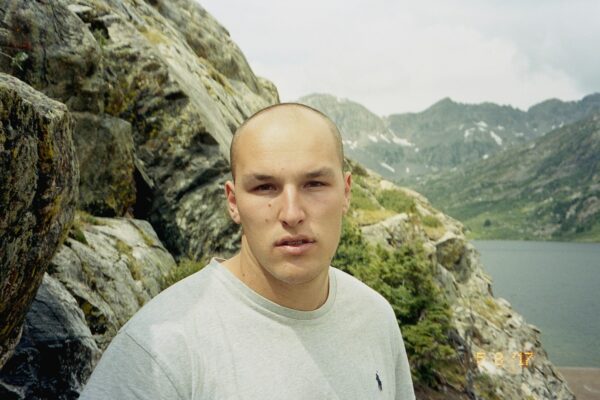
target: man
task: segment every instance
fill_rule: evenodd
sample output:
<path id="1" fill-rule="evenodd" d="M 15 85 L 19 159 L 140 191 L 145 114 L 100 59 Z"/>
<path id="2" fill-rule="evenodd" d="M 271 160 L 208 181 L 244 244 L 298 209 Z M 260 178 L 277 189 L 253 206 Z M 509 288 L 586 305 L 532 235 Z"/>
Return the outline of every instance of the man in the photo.
<path id="1" fill-rule="evenodd" d="M 343 171 L 343 154 L 340 133 L 327 117 L 312 108 L 288 102 L 269 107 L 252 116 L 237 130 L 231 145 L 232 180 L 225 183 L 225 191 L 229 214 L 236 223 L 242 225 L 241 251 L 228 260 L 214 258 L 205 268 L 165 290 L 143 308 L 123 327 L 107 349 L 82 394 L 81 399 L 278 399 L 362 399 L 415 399 L 405 348 L 392 308 L 384 298 L 358 280 L 330 265 L 340 240 L 342 219 L 350 204 L 351 174 Z"/>

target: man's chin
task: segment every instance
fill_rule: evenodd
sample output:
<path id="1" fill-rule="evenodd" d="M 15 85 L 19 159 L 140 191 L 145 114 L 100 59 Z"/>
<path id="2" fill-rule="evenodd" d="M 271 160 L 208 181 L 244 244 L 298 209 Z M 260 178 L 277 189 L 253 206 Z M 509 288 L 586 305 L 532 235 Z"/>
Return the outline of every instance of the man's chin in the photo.
<path id="1" fill-rule="evenodd" d="M 274 278 L 283 283 L 295 286 L 309 284 L 323 274 L 323 268 L 315 268 L 314 261 L 310 262 L 304 263 L 299 260 L 286 260 L 282 262 L 277 270 L 273 272 Z"/>

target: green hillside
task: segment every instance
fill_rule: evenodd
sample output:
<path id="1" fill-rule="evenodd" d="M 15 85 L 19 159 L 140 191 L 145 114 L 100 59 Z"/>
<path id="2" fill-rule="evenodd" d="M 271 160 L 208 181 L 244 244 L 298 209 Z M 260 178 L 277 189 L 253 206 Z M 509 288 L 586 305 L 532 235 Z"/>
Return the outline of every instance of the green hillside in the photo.
<path id="1" fill-rule="evenodd" d="M 596 114 L 583 120 L 557 129 L 521 148 L 515 148 L 498 154 L 487 159 L 465 165 L 454 171 L 434 176 L 419 183 L 416 189 L 426 195 L 434 205 L 450 215 L 462 221 L 470 229 L 472 238 L 600 241 L 600 114 Z"/>

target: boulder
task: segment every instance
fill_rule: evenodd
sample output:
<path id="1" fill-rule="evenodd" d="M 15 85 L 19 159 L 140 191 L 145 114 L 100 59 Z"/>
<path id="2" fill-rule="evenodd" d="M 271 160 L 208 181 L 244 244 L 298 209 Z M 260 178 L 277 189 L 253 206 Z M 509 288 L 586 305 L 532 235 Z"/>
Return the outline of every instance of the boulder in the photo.
<path id="1" fill-rule="evenodd" d="M 132 210 L 136 200 L 136 189 L 134 176 L 135 168 L 132 133 L 130 123 L 121 119 L 106 115 L 98 115 L 86 112 L 73 112 L 75 123 L 73 137 L 79 162 L 80 172 L 79 199 L 78 208 L 84 210 L 93 215 L 111 217 L 125 215 L 128 210 Z"/>
<path id="2" fill-rule="evenodd" d="M 12 357 L 0 372 L 0 397 L 4 400 L 39 400 L 43 399 L 64 400 L 76 399 L 92 371 L 101 353 L 87 325 L 83 314 L 76 301 L 58 280 L 45 273 L 43 280 L 26 318 L 22 337 Z"/>
<path id="3" fill-rule="evenodd" d="M 66 287 L 76 300 L 83 312 L 87 323 L 99 348 L 103 350 L 122 325 L 147 302 L 165 288 L 165 280 L 176 265 L 175 261 L 161 243 L 150 224 L 146 221 L 123 218 L 116 219 L 95 217 L 78 211 L 73 227 L 66 241 L 53 258 L 48 269 L 49 273 Z"/>
<path id="4" fill-rule="evenodd" d="M 176 267 L 175 261 L 161 243 L 148 222 L 124 218 L 115 219 L 94 217 L 84 212 L 77 212 L 69 236 L 51 260 L 47 273 L 27 316 L 23 335 L 13 355 L 0 372 L 0 398 L 4 400 L 40 399 L 76 399 L 104 350 L 121 326 L 148 301 L 168 285 L 166 280 Z"/>
<path id="5" fill-rule="evenodd" d="M 0 19 L 3 23 L 0 29 L 0 46 L 4 54 L 0 59 L 0 71 L 13 75 L 50 97 L 66 104 L 71 111 L 83 111 L 102 112 L 106 88 L 102 78 L 103 70 L 101 48 L 83 21 L 60 1 L 44 2 L 16 0 L 5 0 L 0 10 Z"/>
<path id="6" fill-rule="evenodd" d="M 72 220 L 78 194 L 79 172 L 72 139 L 72 119 L 64 105 L 47 97 L 14 77 L 0 73 L 0 322 L 0 368 L 4 363 L 18 341 L 25 315 L 34 298 L 50 259 L 64 238 Z"/>

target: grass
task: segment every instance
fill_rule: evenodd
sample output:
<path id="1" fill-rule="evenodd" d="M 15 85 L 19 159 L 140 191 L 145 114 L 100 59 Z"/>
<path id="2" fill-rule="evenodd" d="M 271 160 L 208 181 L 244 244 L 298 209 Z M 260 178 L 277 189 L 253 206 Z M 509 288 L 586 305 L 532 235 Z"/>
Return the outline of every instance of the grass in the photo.
<path id="1" fill-rule="evenodd" d="M 361 185 L 355 185 L 352 187 L 351 198 L 351 207 L 358 210 L 377 210 L 382 208 L 380 204 L 376 201 L 378 200 Z"/>
<path id="2" fill-rule="evenodd" d="M 360 209 L 358 210 L 354 210 L 352 214 L 352 218 L 359 226 L 363 226 L 370 225 L 380 222 L 396 214 L 395 212 L 386 209 L 370 210 L 366 210 Z"/>
<path id="3" fill-rule="evenodd" d="M 428 227 L 435 228 L 442 226 L 442 224 L 437 217 L 436 217 L 432 215 L 427 215 L 422 218 L 422 221 L 423 225 Z"/>
<path id="4" fill-rule="evenodd" d="M 414 199 L 400 190 L 385 189 L 379 191 L 376 195 L 377 200 L 384 208 L 388 209 L 397 213 L 416 213 L 416 205 Z"/>

